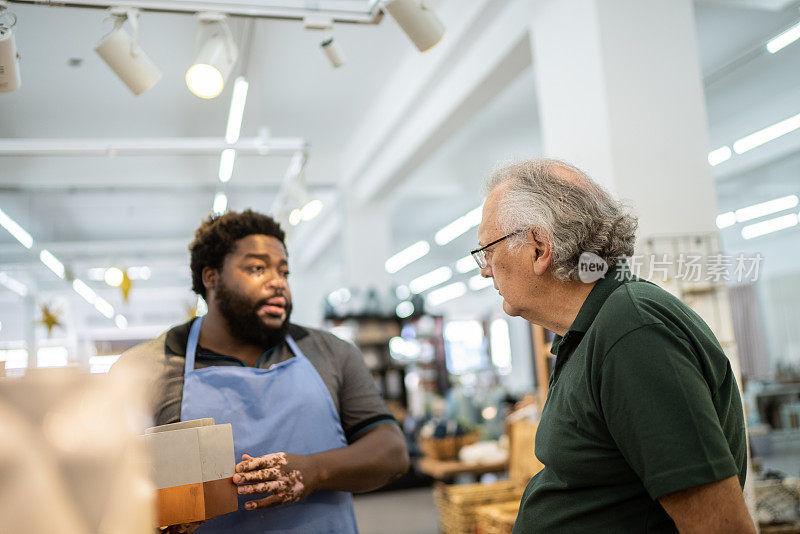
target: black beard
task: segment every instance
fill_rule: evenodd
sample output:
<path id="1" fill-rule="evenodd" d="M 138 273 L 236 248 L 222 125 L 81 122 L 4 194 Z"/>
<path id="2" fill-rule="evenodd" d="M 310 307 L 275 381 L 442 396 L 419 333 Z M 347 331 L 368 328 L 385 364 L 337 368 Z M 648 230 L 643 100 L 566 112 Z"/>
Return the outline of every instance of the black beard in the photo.
<path id="1" fill-rule="evenodd" d="M 278 345 L 284 341 L 288 330 L 289 320 L 292 309 L 291 303 L 287 299 L 285 320 L 279 328 L 272 328 L 264 324 L 256 313 L 258 309 L 267 304 L 267 298 L 252 305 L 243 297 L 235 291 L 226 286 L 222 280 L 218 279 L 215 297 L 218 308 L 228 327 L 229 332 L 238 339 L 253 345 L 268 348 Z"/>

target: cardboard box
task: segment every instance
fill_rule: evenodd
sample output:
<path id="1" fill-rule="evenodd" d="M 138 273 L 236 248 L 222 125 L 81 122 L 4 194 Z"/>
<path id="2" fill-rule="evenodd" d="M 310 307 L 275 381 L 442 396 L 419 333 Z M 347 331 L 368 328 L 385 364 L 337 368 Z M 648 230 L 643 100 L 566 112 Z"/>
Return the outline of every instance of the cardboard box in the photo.
<path id="1" fill-rule="evenodd" d="M 207 520 L 238 509 L 237 489 L 232 480 L 235 463 L 232 429 L 230 424 L 215 425 L 213 419 L 201 419 L 148 428 L 144 437 L 151 457 L 152 475 L 157 489 L 156 508 L 156 526 L 172 525 Z"/>

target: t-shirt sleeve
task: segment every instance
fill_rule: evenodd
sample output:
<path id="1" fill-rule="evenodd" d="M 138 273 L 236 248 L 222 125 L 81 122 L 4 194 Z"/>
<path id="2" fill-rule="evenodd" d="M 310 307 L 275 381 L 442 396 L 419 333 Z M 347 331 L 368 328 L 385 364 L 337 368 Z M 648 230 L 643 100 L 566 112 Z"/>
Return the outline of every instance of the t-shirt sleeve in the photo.
<path id="1" fill-rule="evenodd" d="M 341 421 L 347 440 L 351 443 L 369 429 L 378 424 L 388 422 L 397 423 L 381 396 L 370 372 L 365 363 L 362 355 L 356 347 L 348 343 L 340 341 L 337 345 L 336 350 L 343 353 L 339 359 L 341 367 L 341 387 L 339 391 L 340 411 Z"/>
<path id="2" fill-rule="evenodd" d="M 642 481 L 650 496 L 654 499 L 669 493 L 721 480 L 739 473 L 715 409 L 710 388 L 703 375 L 699 361 L 689 343 L 662 325 L 655 324 L 642 327 L 625 335 L 608 352 L 602 363 L 599 395 L 605 420 L 612 436 L 626 460 Z"/>

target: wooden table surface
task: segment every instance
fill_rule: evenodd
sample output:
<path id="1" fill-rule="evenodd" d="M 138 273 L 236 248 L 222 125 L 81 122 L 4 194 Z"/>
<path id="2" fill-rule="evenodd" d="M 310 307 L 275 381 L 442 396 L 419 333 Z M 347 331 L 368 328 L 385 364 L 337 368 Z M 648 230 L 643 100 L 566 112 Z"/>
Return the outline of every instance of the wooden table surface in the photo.
<path id="1" fill-rule="evenodd" d="M 507 471 L 508 467 L 508 462 L 492 463 L 481 464 L 475 463 L 467 463 L 456 460 L 438 460 L 427 457 L 423 457 L 417 464 L 419 469 L 424 473 L 438 480 L 447 480 L 463 474 L 481 475 L 486 473 L 490 473 Z"/>

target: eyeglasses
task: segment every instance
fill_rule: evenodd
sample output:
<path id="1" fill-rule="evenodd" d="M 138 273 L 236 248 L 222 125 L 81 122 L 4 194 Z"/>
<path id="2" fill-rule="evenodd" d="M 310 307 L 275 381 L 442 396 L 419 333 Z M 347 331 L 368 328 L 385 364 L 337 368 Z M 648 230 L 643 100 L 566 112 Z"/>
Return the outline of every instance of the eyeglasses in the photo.
<path id="1" fill-rule="evenodd" d="M 480 248 L 474 250 L 470 252 L 470 253 L 475 260 L 481 270 L 486 267 L 488 263 L 486 257 L 486 250 L 490 247 L 514 235 L 517 235 L 525 230 L 517 230 L 502 237 Z"/>

